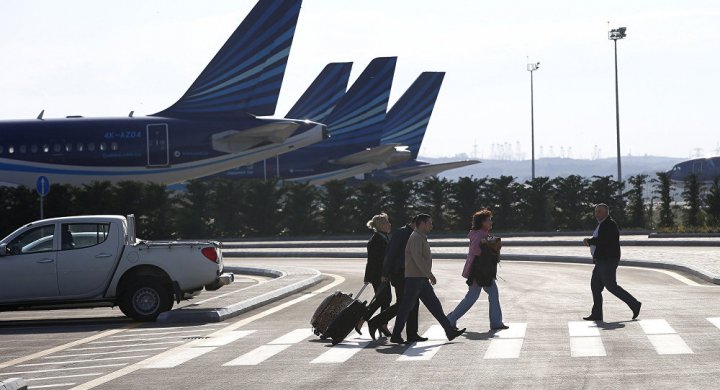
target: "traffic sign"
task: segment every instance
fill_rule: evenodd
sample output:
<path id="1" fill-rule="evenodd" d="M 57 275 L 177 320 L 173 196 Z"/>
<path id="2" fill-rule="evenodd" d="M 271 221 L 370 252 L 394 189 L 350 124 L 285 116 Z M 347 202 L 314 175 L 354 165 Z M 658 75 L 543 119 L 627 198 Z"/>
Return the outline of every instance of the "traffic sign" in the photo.
<path id="1" fill-rule="evenodd" d="M 50 184 L 49 179 L 45 176 L 39 176 L 36 183 L 36 189 L 38 194 L 42 197 L 46 196 L 49 192 L 50 188 Z"/>

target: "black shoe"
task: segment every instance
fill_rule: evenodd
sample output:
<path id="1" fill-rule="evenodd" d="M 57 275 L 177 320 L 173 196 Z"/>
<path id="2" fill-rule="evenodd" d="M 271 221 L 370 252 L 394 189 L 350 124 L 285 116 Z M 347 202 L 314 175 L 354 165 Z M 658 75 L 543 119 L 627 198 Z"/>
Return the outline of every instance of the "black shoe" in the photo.
<path id="1" fill-rule="evenodd" d="M 390 330 L 388 329 L 387 324 L 383 324 L 382 326 L 378 327 L 378 329 L 383 336 L 386 337 L 391 337 L 392 334 Z"/>
<path id="2" fill-rule="evenodd" d="M 592 315 L 585 317 L 583 317 L 583 320 L 588 321 L 603 321 L 602 317 L 596 317 Z"/>
<path id="3" fill-rule="evenodd" d="M 457 337 L 461 335 L 465 332 L 466 328 L 462 328 L 464 329 L 453 329 L 448 332 L 446 332 L 446 336 L 450 342 L 451 341 L 453 340 Z"/>
<path id="4" fill-rule="evenodd" d="M 400 337 L 391 337 L 390 340 L 391 343 L 393 343 L 397 344 L 402 345 L 406 344 L 406 341 Z"/>
<path id="5" fill-rule="evenodd" d="M 367 322 L 368 326 L 368 330 L 372 340 L 376 340 L 376 338 L 375 334 L 378 329 L 378 327 L 376 323 L 375 324 L 373 320 Z"/>
<path id="6" fill-rule="evenodd" d="M 362 335 L 361 329 L 365 321 L 364 319 L 360 319 L 356 324 L 355 326 L 355 330 L 358 334 Z"/>
<path id="7" fill-rule="evenodd" d="M 509 327 L 507 325 L 503 324 L 502 325 L 495 327 L 491 327 L 491 330 L 500 330 L 509 329 Z"/>
<path id="8" fill-rule="evenodd" d="M 640 302 L 638 302 L 637 306 L 634 308 L 632 308 L 633 315 L 632 319 L 635 320 L 639 315 L 642 303 Z"/>
<path id="9" fill-rule="evenodd" d="M 428 338 L 422 337 L 418 335 L 414 335 L 412 336 L 408 336 L 407 342 L 409 343 L 414 342 L 421 342 L 428 341 Z"/>

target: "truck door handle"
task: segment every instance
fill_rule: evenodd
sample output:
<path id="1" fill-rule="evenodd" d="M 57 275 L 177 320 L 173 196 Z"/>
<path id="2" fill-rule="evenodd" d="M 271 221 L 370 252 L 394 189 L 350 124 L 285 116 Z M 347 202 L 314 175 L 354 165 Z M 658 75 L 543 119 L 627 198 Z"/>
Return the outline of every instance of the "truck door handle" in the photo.
<path id="1" fill-rule="evenodd" d="M 101 253 L 95 256 L 97 258 L 106 258 L 111 257 L 114 255 L 107 253 Z"/>
<path id="2" fill-rule="evenodd" d="M 44 259 L 38 260 L 37 263 L 50 263 L 54 262 L 54 259 L 46 258 Z"/>

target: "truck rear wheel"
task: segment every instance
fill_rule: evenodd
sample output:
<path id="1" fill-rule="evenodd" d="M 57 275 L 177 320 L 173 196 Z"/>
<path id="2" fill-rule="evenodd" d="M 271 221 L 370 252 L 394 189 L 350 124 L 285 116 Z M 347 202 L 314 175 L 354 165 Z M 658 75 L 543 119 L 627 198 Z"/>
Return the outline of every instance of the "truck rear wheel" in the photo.
<path id="1" fill-rule="evenodd" d="M 142 277 L 135 280 L 131 281 L 122 293 L 119 305 L 122 312 L 137 321 L 147 322 L 156 320 L 160 313 L 170 310 L 173 305 L 173 294 L 171 288 L 157 278 L 149 277 Z"/>

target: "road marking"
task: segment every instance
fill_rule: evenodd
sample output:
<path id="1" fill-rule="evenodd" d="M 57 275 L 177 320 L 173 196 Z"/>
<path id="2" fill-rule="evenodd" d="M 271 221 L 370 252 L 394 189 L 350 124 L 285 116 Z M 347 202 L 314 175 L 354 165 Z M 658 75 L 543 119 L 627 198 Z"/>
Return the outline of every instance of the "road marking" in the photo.
<path id="1" fill-rule="evenodd" d="M 231 343 L 239 339 L 247 336 L 255 332 L 255 330 L 246 330 L 244 331 L 231 331 L 216 337 L 211 337 L 205 340 L 198 340 L 192 347 L 218 347 L 226 345 Z"/>
<path id="2" fill-rule="evenodd" d="M 720 317 L 716 317 L 718 318 L 707 318 L 707 320 L 720 329 Z"/>
<path id="3" fill-rule="evenodd" d="M 109 330 L 101 333 L 68 343 L 42 351 L 0 363 L 0 369 L 12 366 L 42 357 L 80 345 L 81 345 L 106 337 L 122 332 L 131 327 L 138 326 L 135 324 L 130 324 L 125 327 L 118 329 Z"/>
<path id="4" fill-rule="evenodd" d="M 71 354 L 61 355 L 47 356 L 41 359 L 48 359 L 69 358 L 73 357 L 94 356 L 114 354 L 130 353 L 141 352 L 153 351 L 164 350 L 169 347 L 158 347 L 156 348 L 145 348 L 125 350 L 115 351 L 101 352 L 87 353 Z"/>
<path id="5" fill-rule="evenodd" d="M 276 345 L 263 345 L 227 363 L 223 364 L 223 366 L 250 366 L 259 364 L 283 351 L 291 346 L 291 344 L 287 344 L 283 345 L 280 344 Z"/>
<path id="6" fill-rule="evenodd" d="M 352 337 L 332 347 L 327 351 L 310 362 L 314 364 L 344 363 L 357 353 L 359 352 L 370 344 L 371 340 L 368 336 L 361 336 L 354 332 L 357 337 Z M 368 334 L 368 331 L 363 334 Z"/>
<path id="7" fill-rule="evenodd" d="M 172 368 L 200 356 L 201 356 L 214 350 L 218 347 L 195 347 L 191 348 L 187 348 L 176 352 L 169 356 L 163 356 L 162 359 L 158 359 L 148 365 L 144 368 Z"/>
<path id="8" fill-rule="evenodd" d="M 58 384 L 42 385 L 32 386 L 28 386 L 28 389 L 36 389 L 47 388 L 64 387 L 68 387 L 73 386 L 76 384 L 74 383 L 62 383 Z"/>
<path id="9" fill-rule="evenodd" d="M 291 346 L 300 342 L 306 339 L 312 335 L 312 329 L 296 329 L 270 342 L 266 345 L 261 346 L 227 363 L 223 364 L 223 366 L 242 366 L 255 365 L 259 364 L 283 351 Z"/>
<path id="10" fill-rule="evenodd" d="M 211 323 L 207 324 L 193 326 L 192 325 L 186 326 L 162 327 L 150 328 L 146 327 L 128 330 L 127 333 L 151 332 L 156 331 L 164 331 L 182 329 L 187 329 L 191 328 L 200 331 L 206 329 L 197 329 L 200 328 L 213 328 L 218 327 L 218 323 Z"/>
<path id="11" fill-rule="evenodd" d="M 202 331 L 213 330 L 211 329 L 203 329 L 201 330 L 195 329 L 191 330 L 162 332 L 142 333 L 138 334 L 138 333 L 118 335 L 116 336 L 112 336 L 109 338 L 114 339 L 132 337 L 140 337 L 153 336 L 162 335 L 175 334 L 196 333 Z M 187 336 L 182 336 L 185 337 Z"/>
<path id="12" fill-rule="evenodd" d="M 597 357 L 606 356 L 606 352 L 596 323 L 589 321 L 569 321 L 568 326 L 570 341 L 570 347 L 571 357 Z"/>
<path id="13" fill-rule="evenodd" d="M 431 360 L 439 350 L 447 341 L 444 330 L 441 325 L 433 325 L 421 336 L 429 339 L 426 341 L 413 343 L 410 347 L 406 349 L 402 355 L 397 358 L 397 361 L 424 361 Z"/>
<path id="14" fill-rule="evenodd" d="M 246 290 L 257 286 L 270 280 L 264 280 L 262 281 L 257 281 L 258 283 L 250 286 L 239 289 L 226 293 L 214 296 L 198 302 L 195 302 L 191 305 L 187 305 L 189 306 L 193 306 L 200 305 L 207 302 L 223 297 L 227 296 Z"/>
<path id="15" fill-rule="evenodd" d="M 187 343 L 187 341 L 178 340 L 180 341 L 170 341 L 150 343 L 133 344 L 123 345 L 116 345 L 96 347 L 88 347 L 80 348 L 68 349 L 68 351 L 97 350 L 101 349 L 122 348 L 135 347 L 146 346 L 161 345 L 174 344 L 178 344 Z"/>
<path id="16" fill-rule="evenodd" d="M 676 272 L 662 269 L 653 269 L 654 271 L 662 273 L 668 275 L 685 284 L 690 286 L 701 287 L 705 287 L 706 285 L 701 284 L 694 281 Z M 640 267 L 635 267 L 638 268 Z"/>
<path id="17" fill-rule="evenodd" d="M 84 374 L 76 374 L 72 375 L 56 376 L 49 377 L 31 378 L 25 380 L 27 381 L 34 381 L 51 380 L 62 379 L 75 378 L 93 376 L 98 376 L 103 374 L 101 373 L 88 373 Z"/>
<path id="18" fill-rule="evenodd" d="M 133 356 L 113 357 L 106 358 L 90 359 L 75 360 L 67 361 L 56 361 L 50 362 L 36 363 L 17 365 L 17 367 L 30 367 L 48 365 L 54 365 L 63 364 L 61 365 L 69 364 L 84 363 L 88 362 L 120 360 L 129 359 L 134 359 L 148 357 L 148 355 L 137 355 Z"/>
<path id="19" fill-rule="evenodd" d="M 483 359 L 512 359 L 519 358 L 522 349 L 527 327 L 527 323 L 508 323 L 509 329 L 504 329 L 495 333 L 485 354 Z"/>
<path id="20" fill-rule="evenodd" d="M 664 355 L 671 354 L 692 354 L 693 352 L 685 342 L 674 330 L 667 321 L 660 319 L 653 319 L 649 320 L 639 320 L 640 325 L 658 354 Z"/>
<path id="21" fill-rule="evenodd" d="M 92 366 L 82 367 L 63 368 L 55 369 L 48 369 L 40 370 L 24 371 L 14 372 L 0 373 L 0 375 L 5 377 L 9 377 L 13 375 L 18 375 L 34 373 L 53 372 L 65 371 L 76 370 L 93 369 L 100 368 L 115 367 L 126 366 L 128 363 L 121 363 L 119 364 L 112 364 Z"/>
<path id="22" fill-rule="evenodd" d="M 90 342 L 89 344 L 110 344 L 117 343 L 134 342 L 138 342 L 160 340 L 175 339 L 182 338 L 199 337 L 202 335 L 196 332 L 195 334 L 179 336 L 168 336 L 148 338 L 133 339 L 113 340 L 107 340 Z"/>
<path id="23" fill-rule="evenodd" d="M 258 320 L 276 313 L 288 308 L 292 306 L 305 301 L 334 288 L 344 282 L 345 278 L 339 275 L 325 274 L 333 278 L 334 281 L 314 291 L 268 309 L 247 318 L 242 319 L 217 331 L 220 333 L 234 330 Z M 77 390 L 88 390 L 136 371 L 146 366 L 149 362 L 155 358 L 153 357 L 118 370 L 80 385 L 75 388 Z M 159 354 L 158 356 L 168 355 L 179 349 L 183 349 L 183 345 Z"/>

